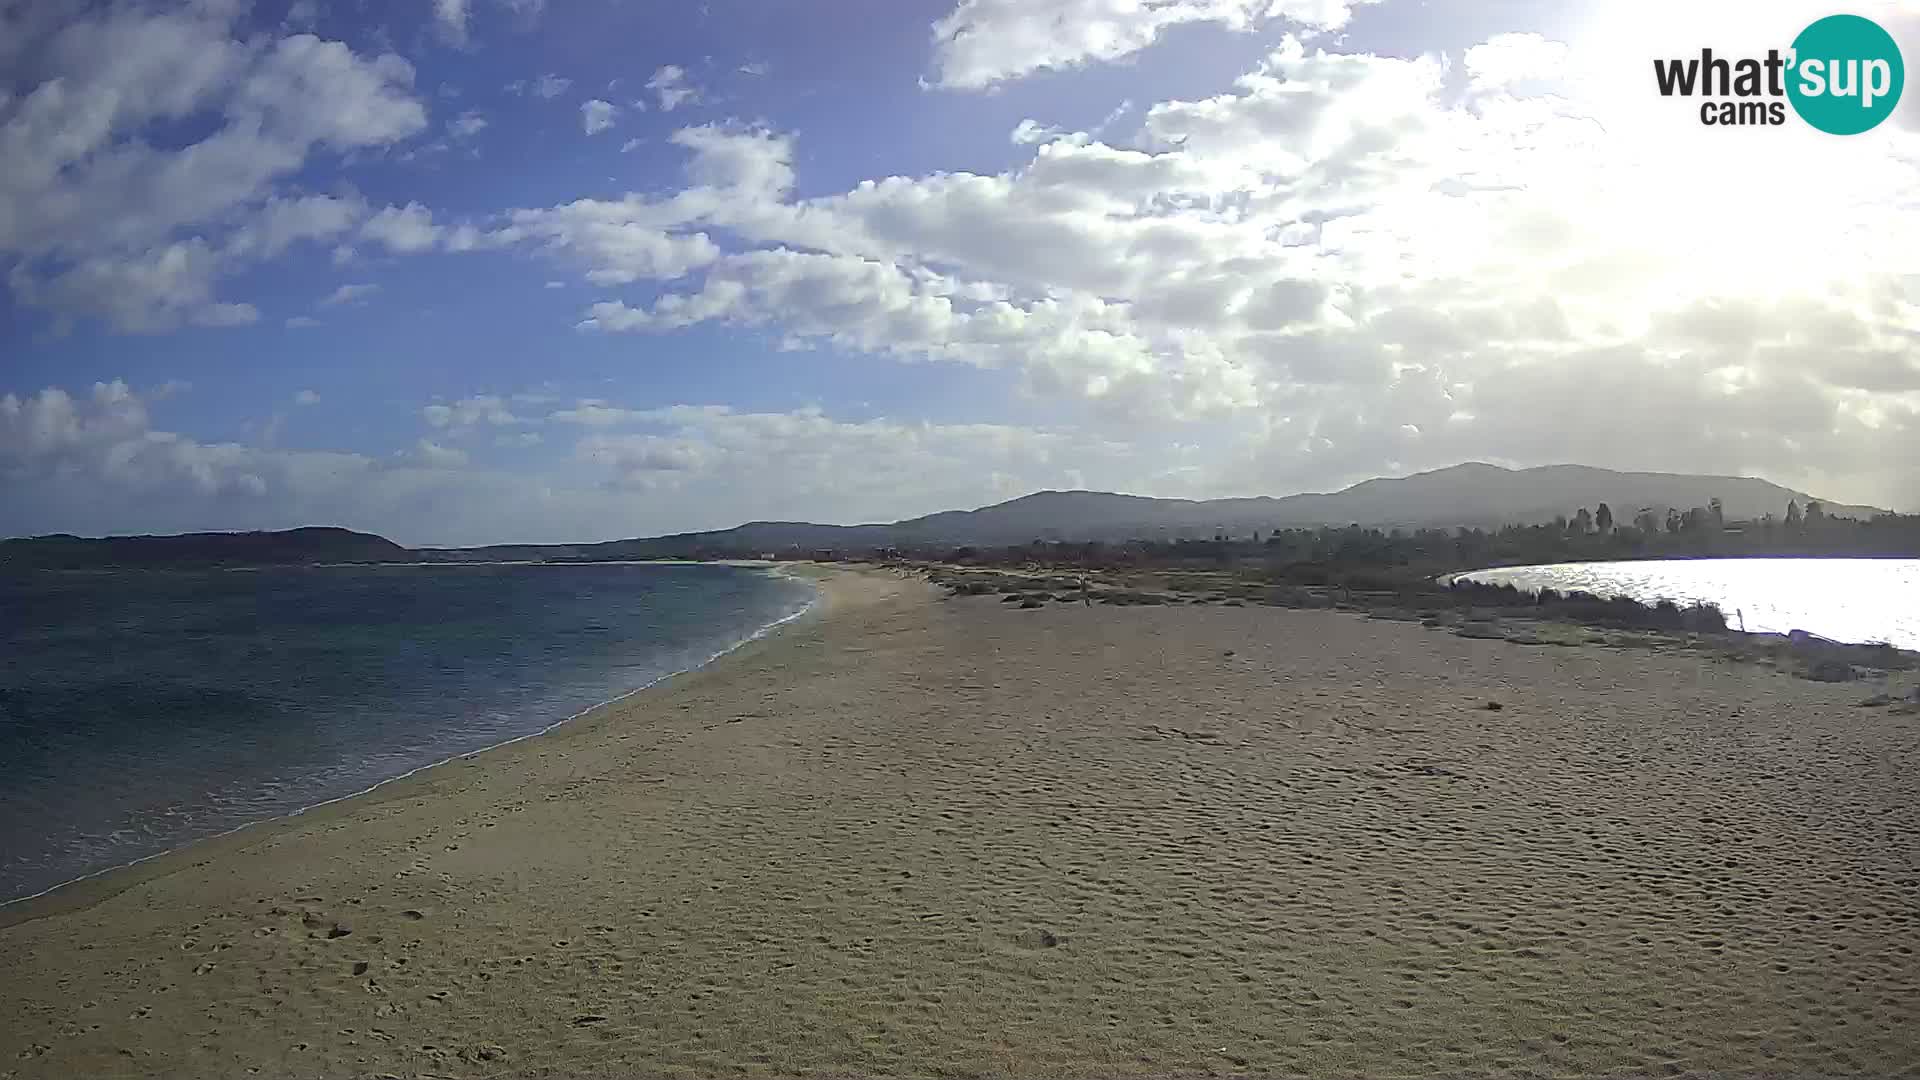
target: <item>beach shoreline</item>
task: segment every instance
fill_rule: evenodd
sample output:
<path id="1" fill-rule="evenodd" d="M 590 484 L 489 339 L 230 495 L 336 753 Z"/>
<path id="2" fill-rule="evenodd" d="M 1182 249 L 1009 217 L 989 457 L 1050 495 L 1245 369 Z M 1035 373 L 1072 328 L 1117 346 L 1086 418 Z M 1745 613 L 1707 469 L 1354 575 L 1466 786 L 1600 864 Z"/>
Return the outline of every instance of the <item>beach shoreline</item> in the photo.
<path id="1" fill-rule="evenodd" d="M 39 892 L 0 903 L 0 929 L 67 911 L 88 907 L 139 883 L 223 854 L 241 850 L 274 827 L 292 827 L 331 807 L 342 806 L 341 813 L 352 812 L 344 804 L 373 799 L 391 786 L 421 777 L 433 770 L 455 765 L 599 716 L 630 698 L 696 672 L 799 621 L 822 616 L 836 600 L 823 585 L 833 574 L 813 564 L 763 560 L 724 560 L 715 564 L 754 570 L 812 583 L 817 595 L 802 610 L 773 621 L 696 666 L 669 673 L 533 731 L 482 748 L 452 755 L 353 791 L 274 817 L 249 823 L 175 847 L 61 882 Z M 629 564 L 700 565 L 688 560 L 655 560 Z M 841 606 L 848 602 L 844 581 L 832 590 Z M 413 563 L 376 564 L 413 567 Z M 400 798 L 404 791 L 387 793 Z"/>
<path id="2" fill-rule="evenodd" d="M 1747 664 L 1591 644 L 1544 650 L 1335 611 L 1206 605 L 1017 607 L 986 596 L 948 596 L 903 570 L 796 567 L 821 579 L 821 610 L 716 660 L 543 734 L 446 763 L 354 798 L 119 871 L 0 926 L 0 1076 L 515 1076 L 1383 1074 L 1895 1073 L 1920 1056 L 1920 970 L 1909 942 L 1920 927 L 1920 719 L 1857 707 L 1860 688 L 1809 682 Z"/>

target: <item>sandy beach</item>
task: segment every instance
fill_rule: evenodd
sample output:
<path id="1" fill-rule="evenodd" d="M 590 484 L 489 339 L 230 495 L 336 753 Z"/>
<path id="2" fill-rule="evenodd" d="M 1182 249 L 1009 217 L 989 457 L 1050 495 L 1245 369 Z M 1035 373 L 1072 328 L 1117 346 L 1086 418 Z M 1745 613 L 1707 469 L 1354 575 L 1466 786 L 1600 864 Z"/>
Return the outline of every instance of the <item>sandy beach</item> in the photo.
<path id="1" fill-rule="evenodd" d="M 824 610 L 725 658 L 550 732 L 0 911 L 0 1077 L 1010 1076 L 1920 1074 L 1920 716 L 1858 707 L 1860 686 L 1816 684 L 1748 665 L 1642 650 L 1528 647 L 1336 612 L 1217 606 L 1017 608 L 991 597 L 948 597 L 905 575 L 823 570 Z"/>

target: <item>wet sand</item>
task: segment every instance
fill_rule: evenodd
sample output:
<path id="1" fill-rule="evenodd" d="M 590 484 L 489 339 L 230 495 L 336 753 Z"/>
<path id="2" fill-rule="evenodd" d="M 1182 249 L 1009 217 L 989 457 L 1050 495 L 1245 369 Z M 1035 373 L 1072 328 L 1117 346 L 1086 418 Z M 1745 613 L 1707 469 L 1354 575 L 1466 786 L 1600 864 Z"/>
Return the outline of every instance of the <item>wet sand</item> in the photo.
<path id="1" fill-rule="evenodd" d="M 545 735 L 439 767 L 352 800 L 191 848 L 0 913 L 0 1076 L 377 1077 L 815 1075 L 1920 1074 L 1920 716 L 1857 706 L 1867 691 L 1682 655 L 1598 647 L 1533 648 L 1334 612 L 1197 606 L 1017 608 L 990 597 L 942 598 L 916 579 L 827 571 L 828 609 L 716 662 Z"/>

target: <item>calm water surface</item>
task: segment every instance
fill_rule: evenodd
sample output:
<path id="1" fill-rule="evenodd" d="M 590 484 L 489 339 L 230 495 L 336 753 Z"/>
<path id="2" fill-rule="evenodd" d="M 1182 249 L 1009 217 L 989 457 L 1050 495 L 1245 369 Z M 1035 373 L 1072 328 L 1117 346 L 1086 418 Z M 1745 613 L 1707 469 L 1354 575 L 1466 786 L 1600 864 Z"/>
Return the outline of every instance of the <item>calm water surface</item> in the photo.
<path id="1" fill-rule="evenodd" d="M 1573 563 L 1492 569 L 1461 575 L 1465 579 L 1492 584 L 1509 584 L 1530 592 L 1549 587 L 1562 591 L 1579 590 L 1606 597 L 1621 596 L 1649 604 L 1668 599 L 1678 604 L 1709 603 L 1722 609 L 1730 626 L 1756 632 L 1786 632 L 1796 628 L 1846 643 L 1884 642 L 1906 649 L 1920 650 L 1920 559 L 1783 558 L 1779 559 L 1724 559 Z"/>
<path id="2" fill-rule="evenodd" d="M 58 883 L 359 791 L 426 765 L 532 733 L 677 671 L 697 666 L 811 603 L 812 587 L 762 572 L 715 566 L 495 566 L 289 568 L 251 571 L 52 573 L 0 578 L 0 902 L 34 894 Z"/>

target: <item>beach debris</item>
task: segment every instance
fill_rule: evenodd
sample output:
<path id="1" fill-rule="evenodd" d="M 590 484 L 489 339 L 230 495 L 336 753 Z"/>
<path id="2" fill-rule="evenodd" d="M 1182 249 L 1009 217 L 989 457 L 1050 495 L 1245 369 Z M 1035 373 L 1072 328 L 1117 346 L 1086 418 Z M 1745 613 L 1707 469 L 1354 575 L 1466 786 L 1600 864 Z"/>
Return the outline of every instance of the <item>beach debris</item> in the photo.
<path id="1" fill-rule="evenodd" d="M 1184 740 L 1211 743 L 1217 743 L 1220 737 L 1217 733 L 1205 731 L 1192 731 L 1176 728 L 1169 728 L 1158 725 L 1149 725 L 1150 730 L 1159 738 L 1179 738 Z"/>
<path id="2" fill-rule="evenodd" d="M 586 1014 L 576 1017 L 570 1022 L 574 1026 L 587 1026 L 599 1023 L 604 1022 L 608 1019 L 605 1015 L 591 1014 Z"/>
<path id="3" fill-rule="evenodd" d="M 350 935 L 352 932 L 351 928 L 342 924 L 336 923 L 324 933 L 325 938 L 329 940 L 333 940 Z"/>
<path id="4" fill-rule="evenodd" d="M 1054 934 L 1050 929 L 1036 927 L 1024 931 L 1014 936 L 1014 944 L 1029 949 L 1050 949 L 1064 943 L 1068 938 Z"/>
<path id="5" fill-rule="evenodd" d="M 1494 700 L 1489 700 L 1483 705 L 1483 709 L 1487 711 L 1502 711 L 1504 707 L 1501 702 Z"/>
<path id="6" fill-rule="evenodd" d="M 368 962 L 362 961 L 360 962 L 355 962 L 352 967 L 352 975 L 357 976 L 365 975 L 368 971 L 370 966 Z"/>
<path id="7" fill-rule="evenodd" d="M 1018 606 L 1021 609 L 1037 609 L 1043 607 L 1044 603 L 1040 600 L 1032 598 L 1028 598 L 1022 600 Z"/>

